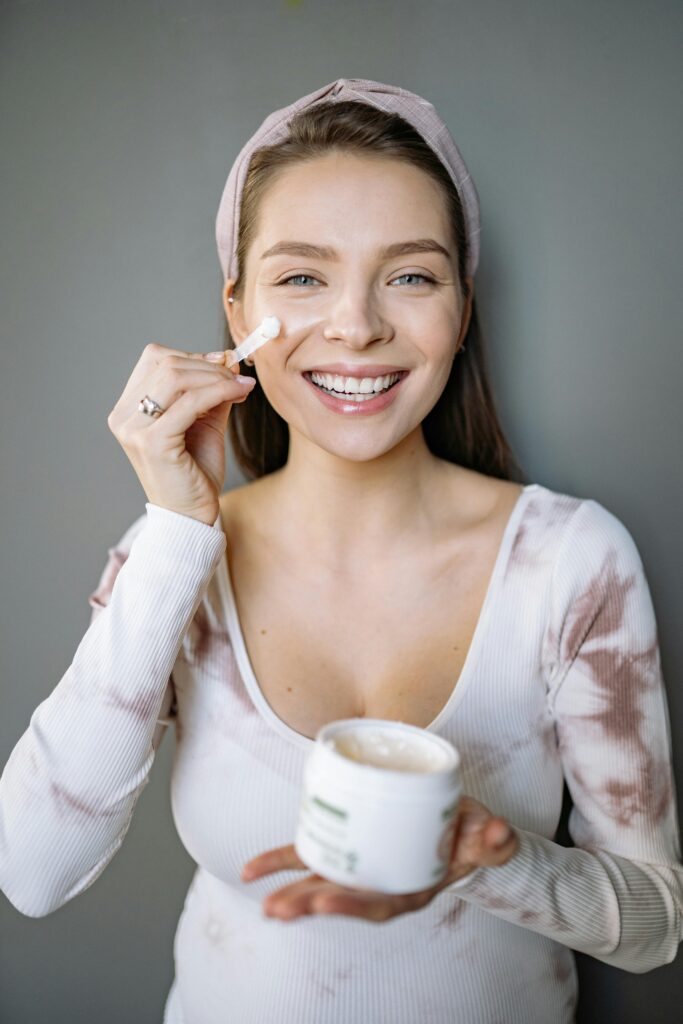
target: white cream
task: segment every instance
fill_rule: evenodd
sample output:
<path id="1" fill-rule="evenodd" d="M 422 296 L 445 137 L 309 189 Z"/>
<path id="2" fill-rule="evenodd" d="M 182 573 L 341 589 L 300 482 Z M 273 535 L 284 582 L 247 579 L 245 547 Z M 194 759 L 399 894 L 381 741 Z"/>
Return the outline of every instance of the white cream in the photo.
<path id="1" fill-rule="evenodd" d="M 239 362 L 251 355 L 264 344 L 278 335 L 281 329 L 281 321 L 275 316 L 266 316 L 255 330 L 234 350 L 228 350 L 231 358 L 231 365 L 235 362 Z"/>
<path id="2" fill-rule="evenodd" d="M 328 741 L 340 753 L 345 757 L 356 762 L 395 771 L 418 772 L 430 772 L 442 770 L 448 766 L 449 760 L 444 752 L 432 744 L 413 737 L 409 738 L 382 730 L 371 731 L 366 729 L 361 731 L 343 733 Z"/>

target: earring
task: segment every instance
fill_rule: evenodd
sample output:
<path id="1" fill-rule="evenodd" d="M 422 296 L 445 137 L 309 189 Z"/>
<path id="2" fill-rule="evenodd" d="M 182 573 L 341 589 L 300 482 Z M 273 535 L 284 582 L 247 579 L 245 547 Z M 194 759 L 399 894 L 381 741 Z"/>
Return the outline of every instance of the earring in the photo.
<path id="1" fill-rule="evenodd" d="M 235 297 L 231 296 L 229 297 L 228 298 L 228 303 L 232 303 L 234 302 L 234 298 Z"/>

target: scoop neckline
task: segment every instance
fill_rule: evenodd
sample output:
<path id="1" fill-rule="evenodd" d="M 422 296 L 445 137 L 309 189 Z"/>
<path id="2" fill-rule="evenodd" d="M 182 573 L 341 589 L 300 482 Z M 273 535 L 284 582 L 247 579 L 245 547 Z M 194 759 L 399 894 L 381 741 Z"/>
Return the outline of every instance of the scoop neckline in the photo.
<path id="1" fill-rule="evenodd" d="M 483 642 L 492 607 L 499 588 L 499 583 L 504 574 L 530 492 L 537 490 L 540 485 L 534 483 L 525 485 L 519 494 L 506 524 L 477 622 L 463 666 L 446 702 L 437 715 L 425 728 L 429 732 L 437 732 L 451 716 L 462 700 L 475 673 L 477 657 Z M 231 577 L 228 558 L 226 551 L 220 561 L 216 575 L 229 637 L 241 679 L 253 704 L 262 717 L 282 738 L 304 750 L 310 751 L 316 740 L 294 729 L 279 717 L 267 701 L 254 672 L 246 647 L 237 609 Z M 215 524 L 222 528 L 220 512 Z"/>

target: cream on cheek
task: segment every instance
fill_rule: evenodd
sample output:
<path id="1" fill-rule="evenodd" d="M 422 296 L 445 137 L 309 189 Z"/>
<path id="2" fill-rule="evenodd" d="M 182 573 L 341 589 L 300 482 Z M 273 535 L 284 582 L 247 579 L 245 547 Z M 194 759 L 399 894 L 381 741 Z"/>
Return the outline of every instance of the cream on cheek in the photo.
<path id="1" fill-rule="evenodd" d="M 279 336 L 261 347 L 254 355 L 254 364 L 260 385 L 270 404 L 283 419 L 290 421 L 292 413 L 291 403 L 295 398 L 294 389 L 300 385 L 300 370 L 293 371 L 290 361 L 295 355 L 297 348 L 313 336 L 322 332 L 324 324 L 323 318 L 301 310 L 293 313 L 283 302 L 262 303 L 255 313 L 256 318 L 266 306 L 281 320 L 282 328 Z"/>

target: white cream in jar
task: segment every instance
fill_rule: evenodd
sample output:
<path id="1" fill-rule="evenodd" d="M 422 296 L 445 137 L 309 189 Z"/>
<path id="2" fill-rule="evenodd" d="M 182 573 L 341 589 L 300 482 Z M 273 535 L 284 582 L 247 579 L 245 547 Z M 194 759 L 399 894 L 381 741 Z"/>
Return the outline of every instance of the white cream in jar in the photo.
<path id="1" fill-rule="evenodd" d="M 420 727 L 389 720 L 352 718 L 329 723 L 317 732 L 315 745 L 306 763 L 298 827 L 294 844 L 298 854 L 313 872 L 345 885 L 390 893 L 408 893 L 427 889 L 441 881 L 446 873 L 459 797 L 461 793 L 460 760 L 457 750 L 446 740 Z"/>

